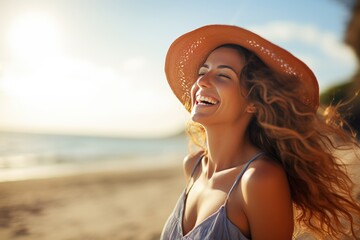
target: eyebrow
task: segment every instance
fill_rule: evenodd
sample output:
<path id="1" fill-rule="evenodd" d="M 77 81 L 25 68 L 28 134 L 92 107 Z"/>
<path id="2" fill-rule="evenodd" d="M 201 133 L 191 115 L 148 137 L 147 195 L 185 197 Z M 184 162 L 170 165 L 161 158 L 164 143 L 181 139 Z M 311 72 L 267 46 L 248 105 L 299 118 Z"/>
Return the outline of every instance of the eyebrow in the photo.
<path id="1" fill-rule="evenodd" d="M 234 68 L 231 67 L 227 65 L 219 65 L 220 66 L 216 67 L 222 69 L 225 68 L 232 70 L 236 75 L 237 73 Z M 199 68 L 201 69 L 203 67 L 209 69 L 210 67 L 206 64 L 204 64 L 204 65 Z"/>

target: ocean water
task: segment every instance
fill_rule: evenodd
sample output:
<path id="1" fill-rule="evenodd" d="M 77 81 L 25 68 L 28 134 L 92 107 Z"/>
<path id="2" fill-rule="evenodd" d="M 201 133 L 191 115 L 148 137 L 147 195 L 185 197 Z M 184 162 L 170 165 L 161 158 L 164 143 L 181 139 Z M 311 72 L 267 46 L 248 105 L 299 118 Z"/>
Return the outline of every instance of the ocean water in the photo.
<path id="1" fill-rule="evenodd" d="M 183 135 L 166 138 L 146 139 L 137 139 L 106 137 L 59 135 L 19 133 L 12 133 L 0 132 L 0 181 L 10 181 L 37 178 L 50 177 L 60 175 L 92 171 L 137 168 L 155 167 L 174 164 L 180 164 L 187 151 L 187 138 Z"/>

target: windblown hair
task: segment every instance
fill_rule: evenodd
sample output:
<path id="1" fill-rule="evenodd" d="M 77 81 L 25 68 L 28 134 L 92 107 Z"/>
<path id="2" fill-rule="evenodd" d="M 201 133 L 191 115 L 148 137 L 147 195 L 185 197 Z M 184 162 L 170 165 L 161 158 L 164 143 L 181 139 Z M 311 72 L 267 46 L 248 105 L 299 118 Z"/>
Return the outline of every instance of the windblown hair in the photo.
<path id="1" fill-rule="evenodd" d="M 339 152 L 359 148 L 354 134 L 341 117 L 337 110 L 341 106 L 329 107 L 322 112 L 315 113 L 311 107 L 307 106 L 300 101 L 296 89 L 301 88 L 298 79 L 276 73 L 270 69 L 253 53 L 239 46 L 233 45 L 225 45 L 223 46 L 237 49 L 244 58 L 246 63 L 241 72 L 240 78 L 241 86 L 247 90 L 247 100 L 254 104 L 257 110 L 248 127 L 248 137 L 253 144 L 265 152 L 274 161 L 280 163 L 286 172 L 290 188 L 294 209 L 296 226 L 296 230 L 309 232 L 321 239 L 339 239 L 352 236 L 355 238 L 360 236 L 360 206 L 358 201 L 354 199 L 353 192 L 354 185 L 347 172 L 346 165 L 339 156 Z M 189 122 L 187 131 L 193 143 L 206 151 L 206 141 L 205 130 L 199 123 Z"/>

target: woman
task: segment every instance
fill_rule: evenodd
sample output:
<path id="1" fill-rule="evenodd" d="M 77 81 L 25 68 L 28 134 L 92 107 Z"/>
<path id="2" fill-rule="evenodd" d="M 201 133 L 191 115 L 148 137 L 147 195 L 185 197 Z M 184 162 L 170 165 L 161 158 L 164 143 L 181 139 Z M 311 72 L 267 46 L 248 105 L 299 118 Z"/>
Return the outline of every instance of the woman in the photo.
<path id="1" fill-rule="evenodd" d="M 352 197 L 352 183 L 345 170 L 345 166 L 336 157 L 334 151 L 346 146 L 358 146 L 350 133 L 341 129 L 343 125 L 339 116 L 333 108 L 328 109 L 328 119 L 318 115 L 319 97 L 318 83 L 312 71 L 301 61 L 286 51 L 255 34 L 239 27 L 223 25 L 209 25 L 185 34 L 177 39 L 171 46 L 167 55 L 165 69 L 168 81 L 174 93 L 191 114 L 188 132 L 194 142 L 201 150 L 190 154 L 185 158 L 184 165 L 185 178 L 188 184 L 166 224 L 160 239 L 290 239 L 295 236 L 294 229 L 304 228 L 321 238 L 358 237 L 360 206 Z"/>

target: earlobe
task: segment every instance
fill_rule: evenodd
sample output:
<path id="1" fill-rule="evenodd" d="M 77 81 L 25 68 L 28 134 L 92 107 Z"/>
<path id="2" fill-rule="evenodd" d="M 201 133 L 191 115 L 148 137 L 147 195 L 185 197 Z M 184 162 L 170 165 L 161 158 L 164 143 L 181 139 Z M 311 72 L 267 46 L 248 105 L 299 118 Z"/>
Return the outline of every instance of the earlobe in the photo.
<path id="1" fill-rule="evenodd" d="M 252 114 L 256 113 L 257 111 L 256 106 L 255 108 L 254 104 L 249 104 L 246 108 L 246 112 Z"/>

